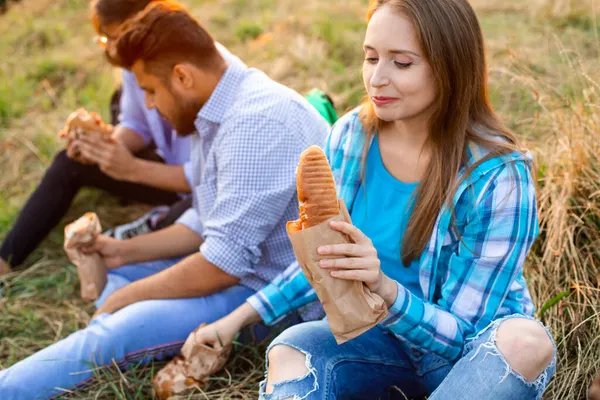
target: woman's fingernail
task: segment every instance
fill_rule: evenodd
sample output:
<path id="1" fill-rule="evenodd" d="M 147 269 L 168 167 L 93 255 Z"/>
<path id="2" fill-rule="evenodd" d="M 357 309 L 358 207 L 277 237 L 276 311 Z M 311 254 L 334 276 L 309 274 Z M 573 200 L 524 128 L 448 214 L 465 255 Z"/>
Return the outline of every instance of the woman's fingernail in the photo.
<path id="1" fill-rule="evenodd" d="M 320 266 L 323 267 L 327 267 L 331 265 L 331 262 L 328 260 L 321 260 L 320 262 Z"/>
<path id="2" fill-rule="evenodd" d="M 326 254 L 328 249 L 326 246 L 320 246 L 317 250 L 319 254 Z"/>

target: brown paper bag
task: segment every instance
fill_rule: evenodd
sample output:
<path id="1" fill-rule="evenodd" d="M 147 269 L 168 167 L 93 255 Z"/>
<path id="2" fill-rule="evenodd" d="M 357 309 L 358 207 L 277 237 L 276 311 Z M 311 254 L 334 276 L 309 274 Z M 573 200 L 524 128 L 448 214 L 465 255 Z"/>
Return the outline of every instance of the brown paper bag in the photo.
<path id="1" fill-rule="evenodd" d="M 296 257 L 303 271 L 316 293 L 324 308 L 331 329 L 337 343 L 341 344 L 360 335 L 382 321 L 388 313 L 384 300 L 378 295 L 371 292 L 363 282 L 343 280 L 334 278 L 330 275 L 330 270 L 323 269 L 318 265 L 321 259 L 333 257 L 320 256 L 317 252 L 318 246 L 325 245 L 351 243 L 350 238 L 339 232 L 332 230 L 330 226 L 330 221 L 344 221 L 351 223 L 350 216 L 342 199 L 339 199 L 340 214 L 318 225 L 293 233 L 290 237 Z"/>
<path id="2" fill-rule="evenodd" d="M 209 377 L 223 368 L 227 362 L 231 353 L 232 348 L 231 343 L 221 349 L 215 349 L 203 344 L 196 344 L 192 349 L 189 359 L 187 359 L 182 356 L 177 356 L 162 369 L 158 372 L 153 381 L 153 385 L 156 395 L 161 399 L 167 399 L 172 396 L 187 394 L 192 388 L 205 389 Z M 197 328 L 194 332 L 206 325 L 205 323 Z"/>
<path id="3" fill-rule="evenodd" d="M 186 376 L 186 370 L 185 359 L 181 356 L 177 356 L 158 372 L 153 379 L 153 385 L 156 396 L 162 400 L 168 399 L 173 396 L 187 394 L 187 392 L 194 388 L 201 389 L 205 388 L 205 382 L 197 382 L 193 379 Z"/>
<path id="4" fill-rule="evenodd" d="M 68 257 L 77 268 L 80 282 L 80 295 L 85 300 L 96 300 L 101 294 L 107 282 L 107 270 L 102 257 L 98 254 L 85 254 L 79 249 L 83 246 L 92 244 L 96 237 L 101 231 L 101 226 L 98 218 L 96 214 L 90 212 L 85 214 L 79 219 L 65 227 L 65 236 L 64 249 Z"/>

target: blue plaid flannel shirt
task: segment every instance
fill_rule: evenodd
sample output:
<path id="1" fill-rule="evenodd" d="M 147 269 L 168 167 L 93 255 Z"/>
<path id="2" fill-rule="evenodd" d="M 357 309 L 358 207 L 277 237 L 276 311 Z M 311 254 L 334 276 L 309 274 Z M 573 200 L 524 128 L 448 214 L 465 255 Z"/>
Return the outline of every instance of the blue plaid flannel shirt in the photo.
<path id="1" fill-rule="evenodd" d="M 465 341 L 473 337 L 497 318 L 514 313 L 532 315 L 534 307 L 522 273 L 525 257 L 539 232 L 534 182 L 531 175 L 532 154 L 515 154 L 491 158 L 478 165 L 467 178 L 463 180 L 453 198 L 456 223 L 451 225 L 452 215 L 450 208 L 445 206 L 438 215 L 431 239 L 421 255 L 419 266 L 419 280 L 425 299 L 418 298 L 399 284 L 397 299 L 389 310 L 391 314 L 381 323 L 402 340 L 424 352 L 431 352 L 449 360 L 455 360 L 461 356 Z M 339 196 L 343 198 L 350 211 L 360 184 L 361 161 L 366 137 L 356 109 L 341 119 L 333 128 L 326 142 L 325 150 L 332 168 Z M 317 298 L 296 261 L 272 282 L 248 300 L 267 324 L 273 324 L 292 311 Z M 468 147 L 468 167 L 486 156 L 486 152 L 474 144 Z M 459 180 L 467 169 L 463 165 L 459 175 Z M 461 233 L 460 239 L 452 225 Z"/>

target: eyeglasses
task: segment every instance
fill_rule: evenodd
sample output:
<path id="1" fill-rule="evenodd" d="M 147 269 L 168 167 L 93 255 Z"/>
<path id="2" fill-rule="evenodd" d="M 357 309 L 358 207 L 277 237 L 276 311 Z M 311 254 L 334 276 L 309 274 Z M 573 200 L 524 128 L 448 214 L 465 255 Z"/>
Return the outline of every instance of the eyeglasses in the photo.
<path id="1" fill-rule="evenodd" d="M 106 50 L 108 46 L 109 42 L 109 40 L 106 36 L 96 35 L 95 37 L 94 35 L 93 41 L 101 47 Z"/>

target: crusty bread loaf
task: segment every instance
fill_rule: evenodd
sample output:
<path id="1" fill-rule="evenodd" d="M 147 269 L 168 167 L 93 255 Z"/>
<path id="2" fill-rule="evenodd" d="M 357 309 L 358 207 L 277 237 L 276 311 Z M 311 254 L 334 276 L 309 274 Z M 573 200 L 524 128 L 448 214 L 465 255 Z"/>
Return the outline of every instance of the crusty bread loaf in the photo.
<path id="1" fill-rule="evenodd" d="M 289 234 L 317 225 L 339 214 L 339 205 L 332 172 L 326 157 L 322 149 L 317 146 L 311 146 L 304 151 L 301 155 L 296 174 L 299 205 L 299 220 L 288 222 L 287 229 Z"/>

